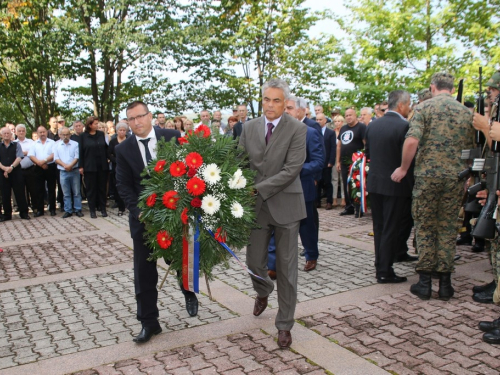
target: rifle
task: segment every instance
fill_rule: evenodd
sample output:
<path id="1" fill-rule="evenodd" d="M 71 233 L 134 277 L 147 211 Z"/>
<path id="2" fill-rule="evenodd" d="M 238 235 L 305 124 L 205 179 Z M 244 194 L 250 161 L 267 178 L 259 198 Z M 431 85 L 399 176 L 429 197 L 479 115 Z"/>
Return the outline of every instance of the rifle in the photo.
<path id="1" fill-rule="evenodd" d="M 477 130 L 475 133 L 475 140 L 476 148 L 468 150 L 462 150 L 461 160 L 473 160 L 472 165 L 467 169 L 463 171 L 459 174 L 459 179 L 467 177 L 470 175 L 473 177 L 474 181 L 473 185 L 466 191 L 468 195 L 464 209 L 464 211 L 473 215 L 477 215 L 481 212 L 482 208 L 475 196 L 481 190 L 485 189 L 486 182 L 481 180 L 481 175 L 483 171 L 485 162 L 484 156 L 485 144 L 485 136 L 481 131 Z M 484 116 L 484 100 L 482 86 L 482 66 L 479 69 L 479 95 L 476 101 L 476 112 Z"/>
<path id="2" fill-rule="evenodd" d="M 500 188 L 500 183 L 499 179 L 500 175 L 500 142 L 496 141 L 492 141 L 492 145 L 491 149 L 494 154 L 486 159 L 484 169 L 487 175 L 486 186 L 488 193 L 486 203 L 482 209 L 473 229 L 471 234 L 475 237 L 489 239 L 493 239 L 495 236 L 495 232 L 499 230 L 499 226 L 496 224 L 498 205 L 498 198 L 495 192 Z M 498 95 L 495 99 L 491 106 L 491 111 L 490 126 L 495 121 L 499 121 L 500 115 L 499 111 L 500 95 Z"/>

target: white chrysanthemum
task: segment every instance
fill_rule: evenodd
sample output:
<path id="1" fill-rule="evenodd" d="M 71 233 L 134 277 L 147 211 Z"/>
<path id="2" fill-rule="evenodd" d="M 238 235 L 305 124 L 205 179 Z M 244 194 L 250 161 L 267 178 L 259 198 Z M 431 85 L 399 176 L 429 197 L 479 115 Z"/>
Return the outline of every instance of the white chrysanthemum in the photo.
<path id="1" fill-rule="evenodd" d="M 366 166 L 365 169 L 366 172 L 370 171 L 369 170 L 369 166 Z"/>
<path id="2" fill-rule="evenodd" d="M 209 184 L 214 184 L 220 181 L 221 177 L 220 174 L 220 170 L 218 166 L 216 164 L 212 163 L 213 164 L 209 164 L 203 169 L 202 176 L 203 174 L 203 179 Z"/>
<path id="3" fill-rule="evenodd" d="M 352 187 L 355 188 L 356 188 L 356 186 L 355 182 L 352 182 Z"/>
<path id="4" fill-rule="evenodd" d="M 201 207 L 204 212 L 210 215 L 213 215 L 219 210 L 220 206 L 220 202 L 218 199 L 211 195 L 207 195 L 203 197 Z"/>
<path id="5" fill-rule="evenodd" d="M 231 211 L 232 215 L 236 218 L 240 218 L 243 216 L 244 212 L 244 210 L 240 203 L 234 201 L 231 207 Z"/>
<path id="6" fill-rule="evenodd" d="M 357 197 L 361 197 L 361 193 L 359 192 L 357 193 L 356 194 Z"/>
<path id="7" fill-rule="evenodd" d="M 233 175 L 229 181 L 228 184 L 231 189 L 241 189 L 246 187 L 247 181 L 245 177 L 243 175 L 241 169 L 238 169 Z"/>
<path id="8" fill-rule="evenodd" d="M 360 174 L 359 176 L 358 174 L 356 177 L 357 180 L 360 180 L 361 178 Z"/>

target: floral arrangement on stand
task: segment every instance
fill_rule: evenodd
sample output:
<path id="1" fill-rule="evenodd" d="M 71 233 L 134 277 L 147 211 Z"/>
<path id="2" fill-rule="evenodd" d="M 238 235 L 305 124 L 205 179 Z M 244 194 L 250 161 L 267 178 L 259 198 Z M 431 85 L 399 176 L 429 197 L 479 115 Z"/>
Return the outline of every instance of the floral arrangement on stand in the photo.
<path id="1" fill-rule="evenodd" d="M 183 284 L 186 289 L 198 292 L 198 277 L 202 274 L 212 279 L 212 269 L 223 262 L 227 265 L 228 260 L 233 254 L 231 248 L 240 249 L 247 245 L 250 232 L 255 226 L 253 184 L 255 173 L 246 167 L 248 160 L 231 137 L 212 135 L 209 127 L 201 124 L 194 132 L 190 131 L 185 137 L 179 138 L 178 143 L 173 139 L 169 142 L 161 141 L 157 142 L 157 158 L 149 163 L 143 174 L 151 176 L 143 181 L 144 188 L 140 198 L 139 206 L 142 211 L 141 220 L 146 226 L 146 241 L 153 250 L 151 259 L 164 258 L 172 270 L 182 271 Z"/>
<path id="2" fill-rule="evenodd" d="M 364 150 L 356 151 L 352 156 L 352 162 L 347 183 L 350 191 L 351 197 L 354 203 L 356 212 L 357 213 L 356 217 L 361 217 L 361 213 L 366 213 L 369 204 L 368 199 L 368 193 L 366 189 L 367 174 L 369 170 L 369 160 L 367 160 Z"/>

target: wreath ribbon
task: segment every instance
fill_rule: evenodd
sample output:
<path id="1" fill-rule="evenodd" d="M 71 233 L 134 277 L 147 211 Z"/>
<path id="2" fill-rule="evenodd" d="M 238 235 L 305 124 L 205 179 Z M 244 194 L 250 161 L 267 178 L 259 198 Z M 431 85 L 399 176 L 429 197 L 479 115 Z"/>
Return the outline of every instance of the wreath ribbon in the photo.
<path id="1" fill-rule="evenodd" d="M 351 182 L 353 174 L 357 168 L 361 172 L 359 173 L 360 179 L 360 187 L 359 189 L 361 194 L 360 201 L 360 208 L 361 212 L 365 213 L 367 209 L 366 194 L 367 196 L 366 189 L 366 162 L 367 164 L 366 156 L 363 152 L 359 151 L 353 153 L 352 158 L 353 163 L 350 168 L 349 175 L 347 180 L 347 184 Z"/>
<path id="2" fill-rule="evenodd" d="M 191 227 L 188 236 L 183 236 L 183 271 L 182 276 L 184 289 L 192 292 L 199 293 L 199 258 L 200 254 L 199 229 L 199 225 L 198 221 L 195 221 L 195 228 L 194 233 Z"/>

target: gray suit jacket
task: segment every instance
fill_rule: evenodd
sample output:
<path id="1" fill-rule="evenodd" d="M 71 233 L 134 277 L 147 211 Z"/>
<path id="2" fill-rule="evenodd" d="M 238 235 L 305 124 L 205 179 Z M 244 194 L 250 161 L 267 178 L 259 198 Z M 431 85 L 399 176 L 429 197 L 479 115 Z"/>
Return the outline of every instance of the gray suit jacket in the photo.
<path id="1" fill-rule="evenodd" d="M 266 126 L 264 116 L 247 122 L 243 128 L 239 143 L 249 155 L 251 169 L 256 170 L 255 186 L 259 193 L 256 202 L 256 213 L 258 216 L 263 202 L 266 201 L 271 215 L 276 222 L 283 225 L 298 221 L 307 216 L 305 206 L 303 193 L 299 175 L 306 157 L 306 138 L 307 128 L 303 123 L 284 113 L 268 144 L 265 143 Z"/>

